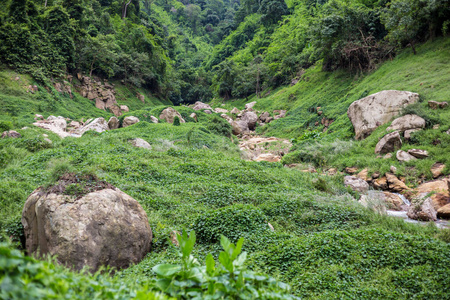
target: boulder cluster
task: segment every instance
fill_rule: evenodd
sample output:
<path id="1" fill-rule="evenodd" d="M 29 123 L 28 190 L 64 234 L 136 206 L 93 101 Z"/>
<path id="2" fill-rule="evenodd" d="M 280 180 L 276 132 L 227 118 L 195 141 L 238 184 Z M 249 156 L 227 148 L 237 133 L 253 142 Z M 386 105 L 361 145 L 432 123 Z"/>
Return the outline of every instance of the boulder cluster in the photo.
<path id="1" fill-rule="evenodd" d="M 79 87 L 79 91 L 82 96 L 90 100 L 95 101 L 95 105 L 98 109 L 107 110 L 111 111 L 115 116 L 121 116 L 125 112 L 129 111 L 127 106 L 119 106 L 116 101 L 115 94 L 114 85 L 109 83 L 105 80 L 103 84 L 100 80 L 94 80 L 87 76 L 80 77 L 81 85 Z M 145 97 L 144 96 L 139 94 L 139 96 Z"/>
<path id="2" fill-rule="evenodd" d="M 195 110 L 199 111 L 201 110 L 206 113 L 210 114 L 214 112 L 216 113 L 220 113 L 222 118 L 224 118 L 232 127 L 232 131 L 234 135 L 241 135 L 250 133 L 254 131 L 257 125 L 262 126 L 269 123 L 274 120 L 286 117 L 286 110 L 274 110 L 272 116 L 269 112 L 263 111 L 255 111 L 253 108 L 257 102 L 255 101 L 245 104 L 245 108 L 241 111 L 235 107 L 231 111 L 221 108 L 217 108 L 213 109 L 210 105 L 198 101 L 191 107 Z"/>

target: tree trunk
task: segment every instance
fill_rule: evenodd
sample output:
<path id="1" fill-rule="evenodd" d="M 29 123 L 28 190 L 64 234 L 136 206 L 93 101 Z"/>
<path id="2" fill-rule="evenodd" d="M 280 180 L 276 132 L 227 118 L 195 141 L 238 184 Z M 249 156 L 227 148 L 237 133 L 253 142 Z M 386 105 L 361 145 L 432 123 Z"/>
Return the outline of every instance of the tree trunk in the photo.
<path id="1" fill-rule="evenodd" d="M 47 4 L 48 0 L 45 0 L 45 4 L 44 7 L 47 7 Z"/>
<path id="2" fill-rule="evenodd" d="M 129 0 L 128 3 L 124 4 L 123 9 L 122 15 L 122 19 L 125 19 L 127 11 L 127 7 L 128 7 L 132 0 Z"/>

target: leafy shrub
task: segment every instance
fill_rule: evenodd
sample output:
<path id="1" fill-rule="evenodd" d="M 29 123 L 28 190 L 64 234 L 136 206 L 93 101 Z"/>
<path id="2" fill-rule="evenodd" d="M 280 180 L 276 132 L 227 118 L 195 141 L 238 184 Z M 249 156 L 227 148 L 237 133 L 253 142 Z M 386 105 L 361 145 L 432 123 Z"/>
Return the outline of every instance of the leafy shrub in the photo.
<path id="1" fill-rule="evenodd" d="M 206 127 L 211 133 L 228 137 L 232 136 L 231 135 L 231 126 L 225 119 L 215 116 L 214 117 L 210 119 Z"/>
<path id="2" fill-rule="evenodd" d="M 12 122 L 8 121 L 0 121 L 0 133 L 6 131 L 10 130 L 14 127 L 13 126 Z"/>
<path id="3" fill-rule="evenodd" d="M 173 121 L 173 125 L 176 126 L 180 126 L 180 120 L 178 116 L 175 116 Z"/>
<path id="4" fill-rule="evenodd" d="M 221 235 L 227 235 L 232 241 L 236 241 L 241 237 L 248 237 L 252 235 L 262 235 L 269 232 L 269 228 L 267 222 L 267 218 L 260 209 L 257 208 L 252 205 L 246 205 L 239 204 L 215 210 L 202 215 L 194 222 L 193 229 L 198 233 L 199 241 L 206 243 L 214 243 L 219 241 Z"/>
<path id="5" fill-rule="evenodd" d="M 24 139 L 19 143 L 20 146 L 25 148 L 29 151 L 32 152 L 36 152 L 45 149 L 51 148 L 52 144 L 45 140 L 41 137 L 39 135 L 39 137 Z"/>
<path id="6" fill-rule="evenodd" d="M 178 299 L 194 298 L 195 299 L 298 299 L 289 294 L 289 286 L 266 275 L 250 271 L 244 265 L 247 255 L 246 251 L 241 253 L 244 239 L 240 238 L 234 246 L 223 234 L 220 239 L 224 251 L 220 252 L 219 257 L 219 262 L 217 265 L 211 253 L 206 256 L 205 266 L 203 266 L 191 254 L 196 241 L 196 236 L 194 230 L 188 235 L 185 230 L 182 235 L 176 235 L 180 246 L 181 265 L 169 264 L 160 264 L 153 267 L 153 271 L 157 274 L 157 280 L 153 283 L 157 289 L 169 295 Z"/>

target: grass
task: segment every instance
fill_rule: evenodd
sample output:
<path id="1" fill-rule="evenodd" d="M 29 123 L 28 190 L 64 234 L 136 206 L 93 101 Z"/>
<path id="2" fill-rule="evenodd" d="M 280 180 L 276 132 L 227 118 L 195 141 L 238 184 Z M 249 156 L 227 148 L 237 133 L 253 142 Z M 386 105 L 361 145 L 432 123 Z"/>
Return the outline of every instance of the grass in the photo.
<path id="1" fill-rule="evenodd" d="M 63 140 L 56 135 L 30 125 L 35 113 L 39 113 L 39 105 L 56 104 L 43 112 L 76 118 L 109 115 L 94 108 L 92 102 L 76 96 L 72 99 L 43 90 L 33 95 L 24 92 L 20 83 L 12 80 L 13 72 L 5 70 L 0 72 L 1 120 L 9 121 L 23 137 L 16 139 L 0 139 L 0 230 L 3 239 L 11 237 L 18 248 L 23 238 L 20 219 L 23 206 L 29 194 L 38 187 L 55 183 L 60 175 L 71 172 L 93 174 L 123 191 L 138 201 L 147 213 L 154 236 L 151 251 L 141 263 L 109 276 L 73 273 L 51 263 L 34 261 L 4 245 L 0 245 L 0 284 L 10 282 L 29 299 L 37 286 L 37 293 L 64 292 L 76 298 L 90 298 L 97 291 L 97 297 L 127 299 L 146 292 L 151 297 L 146 284 L 156 277 L 151 267 L 161 263 L 178 262 L 178 251 L 169 240 L 172 230 L 195 230 L 199 237 L 192 253 L 202 262 L 210 252 L 217 260 L 220 249 L 217 238 L 224 232 L 234 241 L 241 236 L 245 236 L 244 250 L 248 252 L 248 267 L 256 271 L 263 271 L 291 285 L 293 295 L 309 299 L 352 298 L 365 299 L 404 299 L 409 298 L 448 299 L 449 273 L 450 230 L 439 230 L 432 224 L 425 226 L 407 224 L 402 220 L 376 214 L 362 207 L 342 184 L 342 175 L 330 177 L 284 168 L 281 163 L 251 162 L 242 160 L 235 139 L 231 138 L 229 125 L 216 116 L 197 112 L 199 123 L 188 117 L 192 109 L 185 107 L 177 108 L 187 122 L 176 126 L 163 122 L 156 125 L 148 121 L 151 114 L 157 117 L 168 104 L 150 100 L 145 107 L 135 96 L 134 91 L 118 86 L 119 102 L 135 109 L 126 115 L 137 115 L 142 121 L 130 127 L 100 133 L 88 132 L 80 138 L 69 137 Z M 327 134 L 309 135 L 316 138 L 299 139 L 292 153 L 284 157 L 283 162 L 305 161 L 324 167 L 328 165 L 368 167 L 372 170 L 387 171 L 391 164 L 397 166 L 399 175 L 404 175 L 412 181 L 427 170 L 436 159 L 447 163 L 450 139 L 442 133 L 448 128 L 447 109 L 438 112 L 428 110 L 425 101 L 411 108 L 427 117 L 432 122 L 440 122 L 442 127 L 416 133 L 404 149 L 419 147 L 429 151 L 432 158 L 405 164 L 376 158 L 373 148 L 388 126 L 382 126 L 364 141 L 351 141 L 352 130 L 345 114 L 348 104 L 364 95 L 386 88 L 411 89 L 415 86 L 424 99 L 445 100 L 447 90 L 443 83 L 448 73 L 440 69 L 428 88 L 420 83 L 430 78 L 418 71 L 419 66 L 430 65 L 448 56 L 449 40 L 440 40 L 421 46 L 416 57 L 406 52 L 365 77 L 342 73 L 323 73 L 318 66 L 305 74 L 308 79 L 292 87 L 278 89 L 265 98 L 258 100 L 257 109 L 280 109 L 293 107 L 286 118 L 275 122 L 260 132 L 285 137 L 300 137 L 318 115 L 311 108 L 322 105 L 325 116 L 337 119 Z M 134 138 L 141 138 L 152 144 L 152 150 L 133 147 L 128 141 Z M 246 99 L 226 104 L 227 108 L 242 107 Z M 43 139 L 44 132 L 52 141 L 51 145 Z M 267 223 L 272 224 L 276 231 L 271 231 Z M 406 83 L 398 83 L 404 76 Z M 438 137 L 440 144 L 432 144 Z"/>

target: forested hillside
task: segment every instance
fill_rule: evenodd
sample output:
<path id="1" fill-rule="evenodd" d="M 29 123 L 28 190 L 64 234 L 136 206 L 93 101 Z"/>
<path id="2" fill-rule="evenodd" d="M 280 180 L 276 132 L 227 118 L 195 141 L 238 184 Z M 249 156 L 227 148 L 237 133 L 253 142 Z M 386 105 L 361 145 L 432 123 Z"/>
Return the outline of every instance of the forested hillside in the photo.
<path id="1" fill-rule="evenodd" d="M 0 18 L 0 299 L 450 299 L 450 105 L 450 0 L 3 0 Z M 356 126 L 352 117 L 367 110 L 372 114 Z M 353 113 L 349 107 L 362 100 L 380 103 L 357 107 Z M 376 115 L 384 110 L 391 114 L 380 122 Z"/>

